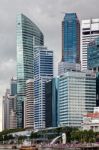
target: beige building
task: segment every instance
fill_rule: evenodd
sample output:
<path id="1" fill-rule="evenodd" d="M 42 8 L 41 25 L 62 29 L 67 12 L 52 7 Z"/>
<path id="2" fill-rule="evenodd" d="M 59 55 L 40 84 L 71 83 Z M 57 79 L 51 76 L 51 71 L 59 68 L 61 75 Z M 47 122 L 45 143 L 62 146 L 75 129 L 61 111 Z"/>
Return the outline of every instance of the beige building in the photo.
<path id="1" fill-rule="evenodd" d="M 32 128 L 33 130 L 34 126 L 34 103 L 33 88 L 33 79 L 30 79 L 26 81 L 26 97 L 24 103 L 24 128 L 30 128 L 31 129 Z"/>
<path id="2" fill-rule="evenodd" d="M 15 111 L 11 110 L 10 115 L 10 129 L 14 129 L 17 128 L 17 124 L 16 113 Z"/>

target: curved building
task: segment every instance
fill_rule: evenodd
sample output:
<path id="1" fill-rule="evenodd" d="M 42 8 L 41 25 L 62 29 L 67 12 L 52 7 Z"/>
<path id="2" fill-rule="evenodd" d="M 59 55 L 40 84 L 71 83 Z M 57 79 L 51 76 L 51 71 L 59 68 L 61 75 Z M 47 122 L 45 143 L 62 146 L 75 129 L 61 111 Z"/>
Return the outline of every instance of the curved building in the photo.
<path id="1" fill-rule="evenodd" d="M 26 80 L 34 78 L 33 77 L 33 47 L 35 46 L 39 46 L 43 45 L 44 41 L 43 35 L 39 28 L 28 18 L 24 15 L 23 14 L 19 14 L 17 17 L 17 127 L 21 127 L 25 126 L 23 125 L 24 119 L 23 121 L 24 115 L 23 111 L 24 113 L 23 103 L 25 96 L 25 92 Z"/>

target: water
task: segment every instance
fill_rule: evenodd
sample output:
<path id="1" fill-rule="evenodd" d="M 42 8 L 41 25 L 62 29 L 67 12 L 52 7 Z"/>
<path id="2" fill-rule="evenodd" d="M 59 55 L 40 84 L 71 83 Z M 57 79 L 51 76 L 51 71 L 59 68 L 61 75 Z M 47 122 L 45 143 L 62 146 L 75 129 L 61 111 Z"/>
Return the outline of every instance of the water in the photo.
<path id="1" fill-rule="evenodd" d="M 40 148 L 37 150 L 81 150 L 78 148 L 70 148 L 72 149 L 66 148 Z M 0 145 L 0 150 L 20 150 L 18 149 L 6 148 L 8 147 L 4 148 L 3 146 L 1 147 Z"/>

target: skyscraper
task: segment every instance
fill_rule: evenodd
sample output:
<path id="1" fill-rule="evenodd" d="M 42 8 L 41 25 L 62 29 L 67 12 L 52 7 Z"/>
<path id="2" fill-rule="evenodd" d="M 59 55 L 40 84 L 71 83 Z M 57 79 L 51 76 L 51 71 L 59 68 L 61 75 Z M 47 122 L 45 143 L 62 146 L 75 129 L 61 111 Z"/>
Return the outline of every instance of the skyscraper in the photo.
<path id="1" fill-rule="evenodd" d="M 57 111 L 58 121 L 58 126 L 65 126 L 80 127 L 83 118 L 83 114 L 87 113 L 88 112 L 93 112 L 93 110 L 96 105 L 96 75 L 89 71 L 87 72 L 79 72 L 68 70 L 65 74 L 60 76 L 59 78 L 58 95 L 58 107 Z"/>
<path id="2" fill-rule="evenodd" d="M 62 23 L 62 61 L 66 61 L 70 63 L 79 63 L 80 61 L 80 24 L 78 19 L 76 13 L 66 13 L 64 17 L 64 19 Z"/>
<path id="3" fill-rule="evenodd" d="M 88 69 L 93 70 L 93 72 L 96 72 L 96 103 L 98 107 L 99 105 L 99 36 L 98 38 L 88 44 L 87 51 L 87 61 Z"/>
<path id="4" fill-rule="evenodd" d="M 24 125 L 23 126 L 24 119 L 23 121 L 24 116 L 23 114 L 24 110 L 23 107 L 23 103 L 25 96 L 25 92 L 26 80 L 34 78 L 33 77 L 33 58 L 34 52 L 33 48 L 36 44 L 38 46 L 43 45 L 43 35 L 39 28 L 28 18 L 24 15 L 23 14 L 19 14 L 17 17 L 17 126 L 19 127 L 23 127 Z"/>
<path id="5" fill-rule="evenodd" d="M 33 82 L 34 86 L 34 101 L 35 105 L 34 112 L 34 129 L 46 128 L 45 127 L 45 85 L 46 81 L 50 80 L 53 76 L 53 52 L 52 50 L 48 50 L 46 47 L 40 46 L 38 46 L 34 48 L 34 84 Z"/>
<path id="6" fill-rule="evenodd" d="M 17 93 L 17 80 L 12 77 L 11 80 L 10 86 L 11 88 L 11 96 L 15 96 Z"/>
<path id="7" fill-rule="evenodd" d="M 87 47 L 87 61 L 88 69 L 90 69 L 96 72 L 99 72 L 99 36 L 98 38 L 89 43 Z"/>
<path id="8" fill-rule="evenodd" d="M 9 129 L 9 102 L 8 97 L 10 94 L 10 89 L 6 89 L 5 95 L 3 96 L 2 109 L 2 129 L 4 130 L 5 129 Z"/>
<path id="9" fill-rule="evenodd" d="M 58 94 L 58 77 L 54 78 L 51 80 L 47 82 L 46 81 L 45 88 L 45 117 L 46 127 L 57 127 L 57 108 Z"/>
<path id="10" fill-rule="evenodd" d="M 2 115 L 3 113 L 3 118 L 2 116 L 3 120 L 3 129 L 7 129 L 16 128 L 17 127 L 16 124 L 16 96 L 12 96 L 10 95 L 10 91 L 11 90 L 7 89 L 5 95 L 4 97 L 3 95 L 3 110 L 2 108 L 3 112 Z"/>
<path id="11" fill-rule="evenodd" d="M 33 87 L 34 89 L 33 83 L 33 79 L 28 79 L 26 82 L 26 97 L 24 103 L 24 128 L 34 129 L 34 97 L 33 90 L 34 92 Z"/>
<path id="12" fill-rule="evenodd" d="M 87 69 L 87 49 L 88 43 L 92 41 L 98 37 L 99 37 L 99 19 L 90 19 L 86 20 L 82 20 L 81 29 L 81 70 L 83 70 Z"/>

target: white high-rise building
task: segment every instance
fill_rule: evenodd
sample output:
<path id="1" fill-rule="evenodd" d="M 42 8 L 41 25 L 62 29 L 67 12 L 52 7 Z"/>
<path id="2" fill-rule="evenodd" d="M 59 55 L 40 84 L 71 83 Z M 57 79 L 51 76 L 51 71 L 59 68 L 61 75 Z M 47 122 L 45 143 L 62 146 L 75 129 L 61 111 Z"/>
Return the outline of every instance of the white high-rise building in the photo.
<path id="1" fill-rule="evenodd" d="M 81 27 L 81 70 L 86 70 L 87 68 L 87 47 L 88 43 L 92 41 L 98 37 L 99 37 L 99 19 L 90 19 L 86 20 L 82 20 Z"/>
<path id="2" fill-rule="evenodd" d="M 57 117 L 57 122 L 58 126 L 63 126 L 80 127 L 81 125 L 81 123 L 83 119 L 83 114 L 91 112 L 92 113 L 96 104 L 96 75 L 90 71 L 84 72 L 80 72 L 68 70 L 65 74 L 60 76 L 58 82 L 58 100 Z"/>

